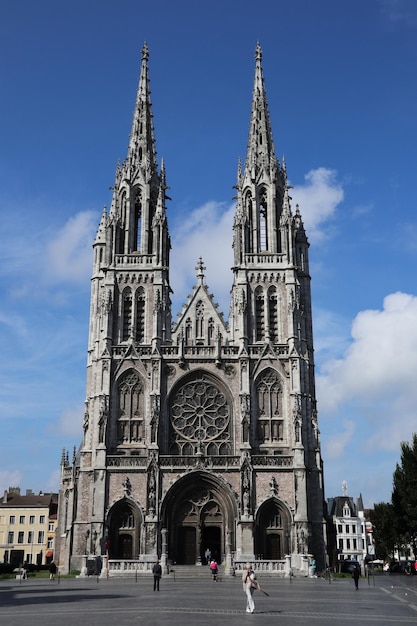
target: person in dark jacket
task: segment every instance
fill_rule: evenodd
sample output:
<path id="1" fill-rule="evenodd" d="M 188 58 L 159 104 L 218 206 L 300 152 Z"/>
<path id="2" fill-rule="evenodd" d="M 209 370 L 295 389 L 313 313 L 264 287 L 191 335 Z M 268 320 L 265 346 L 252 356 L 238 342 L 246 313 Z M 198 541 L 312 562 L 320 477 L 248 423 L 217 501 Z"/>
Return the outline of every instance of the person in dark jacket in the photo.
<path id="1" fill-rule="evenodd" d="M 159 591 L 160 589 L 160 579 L 162 575 L 162 568 L 158 559 L 155 564 L 153 566 L 152 571 L 154 579 L 154 591 Z"/>
<path id="2" fill-rule="evenodd" d="M 356 590 L 358 590 L 358 584 L 360 576 L 360 567 L 359 563 L 356 563 L 352 573 L 352 576 L 354 580 Z"/>

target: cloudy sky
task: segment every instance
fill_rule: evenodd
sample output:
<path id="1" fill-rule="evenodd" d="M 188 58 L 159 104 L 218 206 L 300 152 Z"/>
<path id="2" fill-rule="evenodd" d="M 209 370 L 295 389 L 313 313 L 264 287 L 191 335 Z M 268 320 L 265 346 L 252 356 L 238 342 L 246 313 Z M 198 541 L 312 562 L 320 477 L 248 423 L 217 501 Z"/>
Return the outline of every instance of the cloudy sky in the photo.
<path id="1" fill-rule="evenodd" d="M 318 404 L 327 497 L 341 495 L 342 480 L 347 482 L 349 496 L 363 495 L 365 505 L 390 500 L 393 472 L 400 455 L 400 441 L 409 441 L 417 428 L 417 193 L 415 169 L 417 162 L 417 3 L 413 0 L 291 0 L 228 0 L 118 0 L 72 0 L 71 4 L 45 0 L 2 1 L 0 29 L 0 351 L 0 492 L 12 485 L 37 491 L 58 489 L 61 450 L 80 443 L 84 398 L 90 279 L 92 264 L 91 245 L 104 204 L 109 206 L 117 159 L 125 159 L 137 84 L 142 44 L 148 42 L 153 111 L 158 154 L 165 162 L 171 199 L 168 216 L 173 247 L 171 273 L 175 317 L 195 281 L 195 263 L 201 255 L 206 267 L 206 282 L 227 317 L 231 282 L 231 225 L 238 158 L 245 156 L 254 70 L 254 50 L 258 40 L 263 48 L 263 65 L 277 156 L 285 156 L 294 205 L 299 202 L 310 243 Z"/>

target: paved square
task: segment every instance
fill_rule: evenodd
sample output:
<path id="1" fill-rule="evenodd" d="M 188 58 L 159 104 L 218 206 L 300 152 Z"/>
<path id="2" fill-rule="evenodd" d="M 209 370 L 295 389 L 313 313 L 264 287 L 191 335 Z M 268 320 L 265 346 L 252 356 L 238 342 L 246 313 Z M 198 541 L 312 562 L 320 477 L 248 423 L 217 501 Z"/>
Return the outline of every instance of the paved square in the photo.
<path id="1" fill-rule="evenodd" d="M 367 626 L 374 624 L 396 625 L 417 623 L 417 577 L 383 574 L 370 581 L 361 579 L 358 592 L 351 579 L 336 579 L 330 583 L 321 579 L 282 579 L 264 578 L 261 582 L 269 597 L 255 592 L 256 613 L 250 616 L 245 611 L 245 598 L 239 578 L 226 579 L 214 584 L 209 578 L 176 579 L 171 575 L 162 577 L 160 592 L 153 592 L 153 577 L 117 580 L 77 579 L 63 579 L 56 581 L 30 579 L 26 581 L 0 581 L 0 623 L 15 626 L 29 623 L 33 626 L 87 626 L 91 625 L 116 626 L 139 624 L 150 626 L 165 626 L 169 623 L 184 626 L 201 626 L 225 623 L 229 626 L 240 626 L 244 623 L 266 626 L 301 626 L 326 623 L 340 625 L 350 622 L 357 626 Z"/>

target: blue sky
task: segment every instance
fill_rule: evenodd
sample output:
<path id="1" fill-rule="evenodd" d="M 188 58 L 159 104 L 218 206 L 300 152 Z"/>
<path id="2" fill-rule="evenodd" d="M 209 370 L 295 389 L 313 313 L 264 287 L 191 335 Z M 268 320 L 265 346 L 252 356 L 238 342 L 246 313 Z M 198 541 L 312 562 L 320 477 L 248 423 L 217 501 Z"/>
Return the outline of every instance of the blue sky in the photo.
<path id="1" fill-rule="evenodd" d="M 206 281 L 227 317 L 229 303 L 233 194 L 239 157 L 245 157 L 254 69 L 254 50 L 258 40 L 262 46 L 264 72 L 277 156 L 285 156 L 294 205 L 299 202 L 310 243 L 318 404 L 327 497 L 340 495 L 344 479 L 350 496 L 362 494 L 366 506 L 391 499 L 392 475 L 400 456 L 400 441 L 409 441 L 417 428 L 417 189 L 414 176 L 417 162 L 417 5 L 414 0 L 307 0 L 209 1 L 185 0 L 53 1 L 2 1 L 0 28 L 0 230 L 2 237 L 0 252 L 0 416 L 1 439 L 0 490 L 17 485 L 35 490 L 57 490 L 61 450 L 80 443 L 84 398 L 90 279 L 92 264 L 91 245 L 104 204 L 109 206 L 117 159 L 125 159 L 136 92 L 142 44 L 148 42 L 154 122 L 159 159 L 164 158 L 171 198 L 168 217 L 173 246 L 171 272 L 175 317 L 195 281 L 195 263 L 201 254 L 206 266 Z"/>

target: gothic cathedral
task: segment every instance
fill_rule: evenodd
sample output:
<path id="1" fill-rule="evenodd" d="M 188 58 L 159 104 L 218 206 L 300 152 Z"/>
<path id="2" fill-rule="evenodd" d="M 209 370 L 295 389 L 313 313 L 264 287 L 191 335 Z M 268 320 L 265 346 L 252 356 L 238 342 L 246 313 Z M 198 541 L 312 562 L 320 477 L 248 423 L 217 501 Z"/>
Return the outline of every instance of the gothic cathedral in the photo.
<path id="1" fill-rule="evenodd" d="M 126 160 L 117 167 L 110 211 L 104 210 L 94 242 L 85 411 L 81 446 L 71 459 L 67 451 L 62 452 L 57 559 L 62 571 L 81 569 L 84 555 L 108 555 L 109 562 L 151 563 L 158 557 L 163 563 L 202 564 L 207 547 L 229 573 L 246 560 L 281 562 L 290 556 L 295 571 L 308 553 L 316 558 L 318 567 L 325 562 L 325 534 L 323 472 L 316 407 L 308 242 L 298 206 L 292 211 L 285 162 L 280 163 L 275 154 L 265 88 L 260 45 L 256 46 L 254 82 L 247 153 L 244 167 L 239 163 L 236 187 L 237 201 L 233 227 L 234 265 L 229 318 L 226 324 L 205 283 L 203 260 L 197 261 L 197 281 L 176 322 L 171 322 L 170 241 L 167 219 L 165 166 L 157 162 L 148 72 L 148 47 L 144 44 L 134 116 Z"/>

